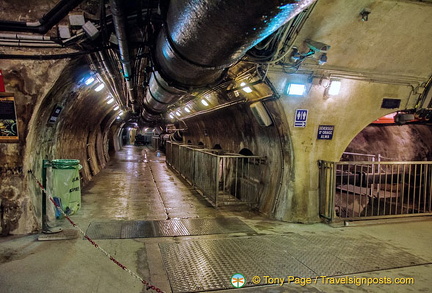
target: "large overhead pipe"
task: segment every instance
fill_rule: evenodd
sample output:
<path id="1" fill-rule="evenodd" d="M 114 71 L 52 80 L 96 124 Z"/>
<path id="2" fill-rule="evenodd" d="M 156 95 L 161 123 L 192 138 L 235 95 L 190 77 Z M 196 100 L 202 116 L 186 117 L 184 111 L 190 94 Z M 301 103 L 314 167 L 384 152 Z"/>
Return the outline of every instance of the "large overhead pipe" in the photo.
<path id="1" fill-rule="evenodd" d="M 157 119 L 157 114 L 164 112 L 169 104 L 174 102 L 184 94 L 188 88 L 205 86 L 217 83 L 221 78 L 225 70 L 234 64 L 244 56 L 246 52 L 314 2 L 316 0 L 247 0 L 181 0 L 177 1 L 171 1 L 167 15 L 166 27 L 159 34 L 156 47 L 156 60 L 159 72 L 151 80 L 145 99 L 143 117 L 147 120 L 153 120 Z M 173 98 L 172 92 L 181 92 Z M 147 118 L 155 116 L 151 119 Z"/>
<path id="2" fill-rule="evenodd" d="M 124 78 L 125 78 L 127 91 L 128 93 L 129 99 L 133 104 L 135 101 L 135 97 L 131 80 L 132 76 L 132 72 L 130 59 L 129 48 L 127 38 L 126 28 L 127 20 L 124 14 L 122 6 L 120 0 L 110 0 L 110 4 L 111 10 L 113 17 L 113 21 L 116 34 L 119 46 L 120 56 L 120 61 L 122 65 Z"/>
<path id="3" fill-rule="evenodd" d="M 27 32 L 43 34 L 47 33 L 51 28 L 66 16 L 68 15 L 68 13 L 81 3 L 84 0 L 61 0 L 57 5 L 42 17 L 39 21 L 35 22 L 29 22 L 7 21 L 0 21 L 0 31 L 6 31 Z"/>

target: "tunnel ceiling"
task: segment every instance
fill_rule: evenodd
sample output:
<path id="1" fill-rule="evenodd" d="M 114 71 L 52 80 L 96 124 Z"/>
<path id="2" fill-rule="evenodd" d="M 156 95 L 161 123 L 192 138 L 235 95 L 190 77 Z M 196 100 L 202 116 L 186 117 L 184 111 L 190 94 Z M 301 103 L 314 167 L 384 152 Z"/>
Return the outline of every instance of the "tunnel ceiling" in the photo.
<path id="1" fill-rule="evenodd" d="M 373 72 L 380 77 L 384 76 L 397 82 L 408 79 L 418 81 L 425 86 L 432 73 L 432 59 L 428 58 L 432 40 L 432 0 L 414 1 L 393 1 L 387 0 L 371 1 L 318 0 L 306 10 L 313 1 L 298 1 L 300 14 L 263 41 L 249 51 L 239 62 L 238 58 L 228 59 L 232 64 L 214 64 L 214 58 L 206 67 L 219 66 L 224 73 L 211 84 L 187 82 L 180 84 L 165 75 L 163 81 L 169 92 L 174 88 L 178 91 L 176 101 L 162 102 L 163 108 L 148 107 L 151 98 L 148 93 L 153 77 L 159 86 L 162 82 L 155 72 L 161 69 L 162 75 L 172 69 L 154 62 L 158 54 L 169 54 L 156 46 L 158 40 L 167 27 L 174 31 L 183 27 L 172 28 L 168 17 L 181 19 L 188 13 L 168 11 L 169 1 L 147 0 L 121 1 L 115 0 L 107 1 L 85 0 L 64 1 L 44 0 L 3 0 L 0 10 L 0 59 L 33 59 L 38 60 L 83 57 L 89 65 L 90 72 L 104 82 L 108 90 L 118 103 L 121 109 L 130 113 L 129 117 L 135 122 L 152 125 L 169 122 L 178 116 L 184 118 L 206 112 L 210 109 L 241 102 L 250 102 L 270 97 L 275 93 L 266 79 L 266 71 L 273 67 L 282 67 L 287 74 L 303 70 L 352 71 L 360 75 Z M 309 38 L 329 45 L 324 57 L 320 54 L 301 63 L 292 61 L 293 53 L 306 54 L 309 49 L 306 42 Z M 255 91 L 249 95 L 242 91 L 245 81 L 254 86 Z M 170 53 L 184 55 L 189 47 L 178 43 L 177 47 L 185 51 Z M 204 1 L 203 10 L 210 9 L 211 1 Z M 320 67 L 318 58 L 325 58 L 325 64 Z M 190 60 L 190 64 L 198 64 L 204 60 Z M 354 25 L 363 20 L 363 26 Z"/>

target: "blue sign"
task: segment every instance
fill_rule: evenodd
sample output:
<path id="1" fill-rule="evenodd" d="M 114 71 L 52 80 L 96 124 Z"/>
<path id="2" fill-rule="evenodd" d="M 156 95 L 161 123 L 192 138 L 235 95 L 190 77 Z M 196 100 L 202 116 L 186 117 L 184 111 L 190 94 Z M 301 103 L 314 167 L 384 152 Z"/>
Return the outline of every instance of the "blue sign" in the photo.
<path id="1" fill-rule="evenodd" d="M 308 110 L 304 109 L 296 109 L 295 117 L 295 121 L 294 126 L 297 127 L 305 127 L 308 115 Z"/>
<path id="2" fill-rule="evenodd" d="M 317 139 L 331 140 L 333 136 L 334 130 L 334 125 L 319 125 Z"/>

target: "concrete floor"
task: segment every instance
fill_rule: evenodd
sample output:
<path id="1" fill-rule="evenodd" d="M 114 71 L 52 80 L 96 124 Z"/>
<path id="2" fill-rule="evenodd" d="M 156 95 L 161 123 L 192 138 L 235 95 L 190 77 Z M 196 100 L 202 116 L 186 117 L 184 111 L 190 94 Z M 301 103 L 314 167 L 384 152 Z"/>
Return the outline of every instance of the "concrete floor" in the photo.
<path id="1" fill-rule="evenodd" d="M 219 242 L 228 240 L 258 243 L 271 237 L 285 237 L 288 241 L 291 236 L 312 236 L 319 240 L 338 236 L 342 239 L 354 239 L 358 244 L 372 239 L 402 257 L 401 250 L 422 261 L 418 264 L 396 268 L 370 270 L 350 275 L 350 277 L 381 278 L 414 278 L 415 283 L 408 285 L 334 285 L 317 282 L 304 286 L 295 284 L 271 285 L 250 285 L 241 289 L 229 289 L 233 292 L 409 292 L 432 292 L 432 232 L 432 221 L 429 217 L 409 221 L 361 223 L 346 227 L 333 227 L 324 224 L 302 225 L 269 220 L 253 212 L 245 211 L 238 207 L 214 209 L 196 192 L 175 176 L 166 166 L 164 157 L 144 147 L 128 146 L 116 154 L 107 167 L 82 191 L 82 209 L 71 218 L 85 231 L 92 222 L 120 220 L 165 220 L 183 218 L 198 218 L 213 219 L 223 217 L 238 217 L 257 233 L 236 233 L 192 236 L 122 239 L 100 239 L 95 241 L 122 264 L 165 292 L 171 292 L 179 280 L 172 279 L 165 265 L 168 260 L 161 253 L 163 245 L 183 245 Z M 140 282 L 116 265 L 105 255 L 81 237 L 65 240 L 38 241 L 38 235 L 0 237 L 0 292 L 148 292 Z M 329 251 L 324 247 L 310 242 L 305 249 L 310 252 L 313 261 L 313 254 L 324 255 Z M 280 277 L 290 275 L 289 271 L 275 272 L 255 272 L 260 276 Z M 268 255 L 283 255 L 278 245 L 263 248 Z M 186 271 L 178 271 L 176 276 L 192 282 L 201 276 L 189 276 Z M 61 225 L 66 229 L 74 229 L 64 220 Z M 179 264 L 179 270 L 189 265 L 185 259 L 183 264 Z M 202 268 L 203 272 L 212 264 L 204 263 Z M 288 262 L 282 258 L 276 258 L 277 262 Z M 369 257 L 374 257 L 376 251 L 370 251 Z M 228 279 L 232 276 L 228 275 L 219 278 Z"/>

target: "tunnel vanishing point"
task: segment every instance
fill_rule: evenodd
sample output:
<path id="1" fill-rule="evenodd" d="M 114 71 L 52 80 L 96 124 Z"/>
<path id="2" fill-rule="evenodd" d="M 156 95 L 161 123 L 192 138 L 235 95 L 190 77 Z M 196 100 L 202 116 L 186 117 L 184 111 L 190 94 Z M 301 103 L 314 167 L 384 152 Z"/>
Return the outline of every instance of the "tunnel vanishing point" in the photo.
<path id="1" fill-rule="evenodd" d="M 213 165 L 196 155 L 186 163 L 194 165 L 196 186 L 207 180 L 206 174 L 219 185 L 239 201 L 249 198 L 258 212 L 269 218 L 290 222 L 312 223 L 322 221 L 322 190 L 327 182 L 320 177 L 324 162 L 339 162 L 354 153 L 402 162 L 415 161 L 428 162 L 432 157 L 430 117 L 432 106 L 432 1 L 398 0 L 265 0 L 181 0 L 177 1 L 159 0 L 108 1 L 84 0 L 38 0 L 20 1 L 2 0 L 0 10 L 0 230 L 2 235 L 35 233 L 41 229 L 42 207 L 41 191 L 29 172 L 40 178 L 44 160 L 77 159 L 81 163 L 80 180 L 84 186 L 106 166 L 112 155 L 127 143 L 152 142 L 154 147 L 166 153 L 168 163 L 187 178 L 187 166 L 178 162 L 189 151 L 215 155 L 219 161 Z M 423 212 L 430 212 L 430 189 L 425 188 L 417 198 Z M 355 193 L 363 184 L 351 189 L 342 184 L 336 188 Z M 369 174 L 360 169 L 349 174 Z M 253 171 L 239 171 L 238 164 Z M 418 186 L 427 186 L 420 180 Z"/>

